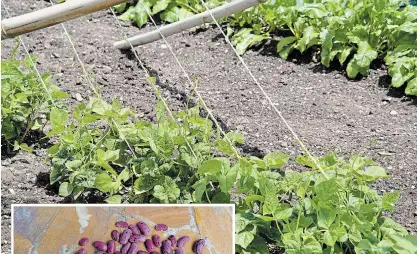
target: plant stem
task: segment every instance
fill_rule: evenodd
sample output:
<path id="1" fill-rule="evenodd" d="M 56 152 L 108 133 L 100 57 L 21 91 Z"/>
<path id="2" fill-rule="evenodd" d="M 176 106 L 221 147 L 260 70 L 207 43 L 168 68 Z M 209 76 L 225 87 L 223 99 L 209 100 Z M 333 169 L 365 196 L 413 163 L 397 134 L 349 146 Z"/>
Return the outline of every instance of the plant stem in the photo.
<path id="1" fill-rule="evenodd" d="M 211 201 L 208 195 L 207 189 L 206 191 L 205 189 L 205 194 L 207 199 L 210 204 L 211 204 Z"/>

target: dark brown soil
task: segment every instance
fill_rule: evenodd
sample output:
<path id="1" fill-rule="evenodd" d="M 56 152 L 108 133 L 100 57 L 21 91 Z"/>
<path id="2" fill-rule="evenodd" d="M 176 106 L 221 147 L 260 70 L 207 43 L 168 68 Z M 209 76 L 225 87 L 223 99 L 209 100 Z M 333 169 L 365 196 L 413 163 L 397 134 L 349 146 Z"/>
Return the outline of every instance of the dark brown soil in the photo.
<path id="1" fill-rule="evenodd" d="M 355 81 L 347 79 L 340 71 L 324 69 L 317 63 L 300 63 L 278 59 L 273 45 L 266 45 L 255 51 L 249 51 L 243 58 L 291 125 L 315 155 L 321 155 L 331 150 L 347 157 L 350 152 L 358 152 L 365 146 L 364 154 L 371 157 L 388 169 L 392 177 L 388 180 L 378 182 L 376 187 L 380 192 L 400 190 L 402 194 L 393 217 L 413 234 L 417 232 L 417 102 L 387 88 L 389 81 L 384 67 L 372 71 L 368 77 Z M 199 78 L 199 89 L 207 104 L 225 128 L 237 130 L 245 134 L 247 143 L 246 152 L 264 153 L 277 150 L 296 156 L 301 151 L 290 133 L 271 109 L 267 102 L 234 55 L 231 49 L 223 40 L 216 27 L 205 30 L 185 32 L 167 39 L 190 76 Z M 147 85 L 143 72 L 131 54 L 121 52 L 112 47 L 112 43 L 123 37 L 113 17 L 107 11 L 103 11 L 65 23 L 76 44 L 78 52 L 92 74 L 106 99 L 119 98 L 124 104 L 144 113 L 146 118 L 152 119 L 155 98 L 152 88 Z M 37 149 L 34 154 L 20 152 L 14 156 L 2 156 L 2 211 L 2 253 L 10 253 L 10 204 L 31 203 L 58 203 L 67 201 L 57 195 L 56 190 L 49 186 L 49 166 L 42 161 L 46 155 L 44 149 Z M 81 77 L 82 71 L 76 60 L 61 26 L 57 25 L 22 37 L 32 53 L 39 56 L 38 64 L 40 71 L 49 71 L 64 90 L 71 94 L 70 104 L 74 105 L 77 92 L 86 100 L 91 91 Z M 185 96 L 192 88 L 162 40 L 140 47 L 139 52 L 141 58 L 154 75 L 158 76 L 163 94 L 168 100 L 170 107 L 175 110 L 183 104 Z M 31 0 L 25 1 L 7 0 L 7 4 L 13 16 L 46 7 L 47 2 Z M 126 23 L 124 29 L 130 35 L 153 29 L 152 25 L 140 30 Z M 3 42 L 2 58 L 7 58 L 13 40 Z"/>

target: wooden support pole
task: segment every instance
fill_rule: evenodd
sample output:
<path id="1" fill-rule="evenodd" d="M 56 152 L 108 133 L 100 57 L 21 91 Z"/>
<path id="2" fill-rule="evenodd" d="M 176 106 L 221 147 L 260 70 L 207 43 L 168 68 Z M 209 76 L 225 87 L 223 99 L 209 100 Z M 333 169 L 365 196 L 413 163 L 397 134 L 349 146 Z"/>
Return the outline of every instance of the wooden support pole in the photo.
<path id="1" fill-rule="evenodd" d="M 213 22 L 212 18 L 207 10 L 206 12 L 201 13 L 177 22 L 164 26 L 159 29 L 163 36 L 167 37 L 172 35 L 203 24 Z M 260 3 L 266 2 L 266 0 L 237 0 L 232 2 L 231 2 L 215 8 L 211 10 L 212 14 L 216 19 L 226 17 L 234 13 L 239 12 L 254 6 Z M 133 46 L 137 46 L 153 42 L 162 39 L 161 35 L 158 30 L 153 30 L 153 31 L 143 34 L 131 37 L 126 40 L 119 41 L 114 43 L 114 46 L 119 49 L 130 49 L 130 44 Z"/>
<path id="2" fill-rule="evenodd" d="M 1 25 L 1 40 L 14 37 L 63 22 L 107 8 L 128 1 L 126 0 L 71 0 L 60 4 L 54 5 L 50 7 L 8 19 L 2 20 Z"/>

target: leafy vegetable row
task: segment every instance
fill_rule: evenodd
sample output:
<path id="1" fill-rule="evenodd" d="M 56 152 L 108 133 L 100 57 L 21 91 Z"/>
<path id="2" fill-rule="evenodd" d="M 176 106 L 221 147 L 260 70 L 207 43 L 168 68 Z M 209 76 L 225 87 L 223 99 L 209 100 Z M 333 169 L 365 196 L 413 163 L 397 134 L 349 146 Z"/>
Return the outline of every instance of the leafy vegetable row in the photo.
<path id="1" fill-rule="evenodd" d="M 332 62 L 337 61 L 346 68 L 348 78 L 355 78 L 359 75 L 367 75 L 371 65 L 375 60 L 383 60 L 388 67 L 388 72 L 392 79 L 392 87 L 404 87 L 407 95 L 417 95 L 417 8 L 400 0 L 274 0 L 270 0 L 265 3 L 237 14 L 228 19 L 228 35 L 233 37 L 233 41 L 239 53 L 243 54 L 248 48 L 258 43 L 268 40 L 278 41 L 277 51 L 282 58 L 287 59 L 292 52 L 297 51 L 302 53 L 312 48 L 320 52 L 321 63 L 329 68 Z M 161 1 L 151 0 L 141 0 L 129 7 L 125 3 L 115 8 L 120 12 L 124 12 L 119 18 L 123 20 L 133 20 L 140 27 L 147 23 L 148 15 L 143 6 L 146 6 L 153 15 L 159 15 L 160 19 L 167 22 L 174 22 L 205 10 L 199 0 L 165 0 Z M 210 9 L 227 1 L 207 0 Z"/>
<path id="2" fill-rule="evenodd" d="M 55 105 L 61 108 L 65 107 L 63 100 L 68 97 L 67 93 L 61 91 L 59 87 L 51 83 L 51 75 L 48 73 L 43 74 L 42 77 L 45 87 L 40 83 L 39 78 L 31 63 L 37 61 L 35 56 L 26 57 L 23 61 L 15 60 L 14 53 L 19 44 L 14 49 L 10 60 L 1 60 L 1 118 L 2 126 L 1 130 L 2 141 L 6 146 L 6 150 L 11 150 L 12 146 L 14 151 L 21 149 L 29 152 L 33 150 L 25 143 L 25 139 L 30 135 L 42 133 L 44 127 L 50 119 L 49 116 L 52 105 Z"/>
<path id="3" fill-rule="evenodd" d="M 379 167 L 369 158 L 353 155 L 347 160 L 332 153 L 317 159 L 321 167 L 326 171 L 327 177 L 320 173 L 308 157 L 298 156 L 295 161 L 300 165 L 313 169 L 300 172 L 283 169 L 290 157 L 279 152 L 272 152 L 261 158 L 250 156 L 235 156 L 234 148 L 212 128 L 212 121 L 200 116 L 199 108 L 195 107 L 176 113 L 173 119 L 167 116 L 161 103 L 157 104 L 157 123 L 152 123 L 139 119 L 131 110 L 122 107 L 115 99 L 110 105 L 98 98 L 91 98 L 89 104 L 79 104 L 73 113 L 73 121 L 64 111 L 52 109 L 51 114 L 53 118 L 61 116 L 65 120 L 53 128 L 52 133 L 60 135 L 59 142 L 48 150 L 53 167 L 50 178 L 52 184 L 58 183 L 60 196 L 71 196 L 80 202 L 91 190 L 97 190 L 111 203 L 235 203 L 237 208 L 236 239 L 237 253 L 269 253 L 268 243 L 289 253 L 414 253 L 417 249 L 417 237 L 409 235 L 404 228 L 383 214 L 393 211 L 395 203 L 400 195 L 398 191 L 385 193 L 381 196 L 371 186 L 374 180 L 388 178 L 385 169 Z M 227 137 L 235 144 L 243 144 L 243 137 L 237 132 L 228 132 Z M 135 149 L 135 156 L 130 151 L 125 140 Z"/>

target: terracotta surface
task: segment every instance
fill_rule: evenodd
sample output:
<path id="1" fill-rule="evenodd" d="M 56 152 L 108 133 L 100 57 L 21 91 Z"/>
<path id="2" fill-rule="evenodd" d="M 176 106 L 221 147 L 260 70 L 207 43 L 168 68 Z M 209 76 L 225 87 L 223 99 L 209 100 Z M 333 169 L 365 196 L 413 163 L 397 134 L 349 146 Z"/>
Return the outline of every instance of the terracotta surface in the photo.
<path id="1" fill-rule="evenodd" d="M 140 221 L 145 221 L 151 229 L 151 234 L 159 234 L 164 241 L 172 233 L 178 238 L 185 235 L 191 236 L 191 241 L 187 243 L 184 249 L 185 253 L 193 253 L 192 246 L 195 241 L 201 238 L 206 238 L 207 243 L 203 253 L 224 254 L 233 254 L 233 212 L 232 207 L 188 207 L 184 206 L 178 207 L 110 207 L 100 206 L 92 207 L 80 206 L 78 207 L 15 207 L 14 214 L 14 253 L 21 254 L 66 253 L 64 254 L 74 253 L 79 249 L 78 240 L 83 237 L 87 237 L 91 240 L 84 248 L 90 253 L 95 253 L 91 242 L 98 240 L 106 242 L 111 240 L 110 232 L 117 228 L 114 222 L 122 220 L 131 223 L 136 223 Z M 152 227 L 158 223 L 168 224 L 169 229 L 165 232 L 156 232 Z M 139 249 L 146 250 L 142 242 Z"/>

